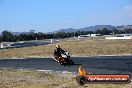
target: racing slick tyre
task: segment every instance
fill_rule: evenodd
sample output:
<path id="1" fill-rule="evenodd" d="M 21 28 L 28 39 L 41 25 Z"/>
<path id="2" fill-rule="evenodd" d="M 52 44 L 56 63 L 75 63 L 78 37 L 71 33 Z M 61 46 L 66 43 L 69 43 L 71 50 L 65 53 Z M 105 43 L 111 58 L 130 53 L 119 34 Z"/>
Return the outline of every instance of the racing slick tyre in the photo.
<path id="1" fill-rule="evenodd" d="M 64 65 L 65 63 L 63 61 L 59 61 L 60 65 Z"/>

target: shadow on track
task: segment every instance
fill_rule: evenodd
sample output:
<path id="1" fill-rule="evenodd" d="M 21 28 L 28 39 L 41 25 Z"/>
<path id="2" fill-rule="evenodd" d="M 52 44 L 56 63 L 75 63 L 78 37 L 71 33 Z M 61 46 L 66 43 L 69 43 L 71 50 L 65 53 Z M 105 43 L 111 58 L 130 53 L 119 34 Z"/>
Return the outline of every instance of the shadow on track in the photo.
<path id="1" fill-rule="evenodd" d="M 66 64 L 68 65 L 63 65 L 66 66 L 79 66 L 83 64 Z"/>
<path id="2" fill-rule="evenodd" d="M 83 65 L 81 64 L 72 64 L 75 65 Z"/>

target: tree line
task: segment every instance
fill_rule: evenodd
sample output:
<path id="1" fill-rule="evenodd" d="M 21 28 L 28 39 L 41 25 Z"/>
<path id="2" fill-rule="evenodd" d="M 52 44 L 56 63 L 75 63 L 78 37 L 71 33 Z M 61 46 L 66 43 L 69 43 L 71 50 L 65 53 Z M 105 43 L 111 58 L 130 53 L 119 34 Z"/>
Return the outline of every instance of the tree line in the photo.
<path id="1" fill-rule="evenodd" d="M 113 35 L 118 34 L 122 34 L 127 33 L 125 34 L 132 33 L 132 29 L 130 28 L 126 28 L 122 30 L 114 29 L 110 30 L 106 28 L 102 28 L 104 29 L 98 29 L 94 31 L 84 31 L 70 32 L 64 32 L 50 33 L 44 33 L 40 32 L 36 33 L 32 33 L 24 34 L 14 35 L 10 32 L 6 30 L 2 32 L 2 35 L 0 35 L 0 42 L 10 42 L 23 41 L 34 40 L 39 39 L 37 40 L 49 39 L 53 39 L 64 38 L 68 38 L 76 36 L 74 37 L 76 37 L 80 35 L 84 35 L 96 33 L 97 34 L 104 35 L 115 34 Z"/>

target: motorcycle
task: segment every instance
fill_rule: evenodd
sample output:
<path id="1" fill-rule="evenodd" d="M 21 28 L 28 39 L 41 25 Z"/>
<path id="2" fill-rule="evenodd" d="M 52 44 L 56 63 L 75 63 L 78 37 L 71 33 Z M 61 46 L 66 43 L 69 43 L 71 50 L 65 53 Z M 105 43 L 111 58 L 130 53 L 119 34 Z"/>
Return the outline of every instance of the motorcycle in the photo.
<path id="1" fill-rule="evenodd" d="M 65 52 L 61 52 L 61 55 L 62 57 L 55 56 L 53 59 L 62 65 L 73 65 L 74 63 L 72 59 L 71 60 L 70 55 L 68 51 L 63 51 Z"/>

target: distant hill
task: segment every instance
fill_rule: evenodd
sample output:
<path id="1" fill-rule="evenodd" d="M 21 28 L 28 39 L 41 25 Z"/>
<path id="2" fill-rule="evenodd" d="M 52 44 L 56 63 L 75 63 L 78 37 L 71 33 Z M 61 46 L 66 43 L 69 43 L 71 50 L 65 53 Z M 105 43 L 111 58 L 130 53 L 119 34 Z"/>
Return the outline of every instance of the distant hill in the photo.
<path id="1" fill-rule="evenodd" d="M 18 35 L 23 34 L 29 34 L 31 32 L 10 32 L 14 35 Z"/>
<path id="2" fill-rule="evenodd" d="M 98 29 L 102 29 L 105 28 L 110 29 L 117 28 L 115 26 L 107 25 L 94 25 L 96 26 L 92 26 L 78 29 L 69 28 L 67 29 L 61 29 L 55 32 L 70 32 L 83 31 L 94 31 Z"/>
<path id="3" fill-rule="evenodd" d="M 78 29 L 69 28 L 67 29 L 61 29 L 55 32 L 76 32 L 77 30 Z"/>

